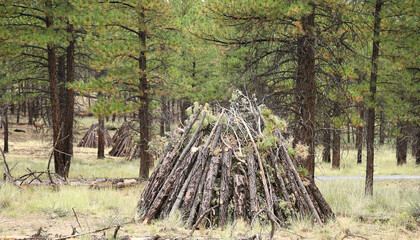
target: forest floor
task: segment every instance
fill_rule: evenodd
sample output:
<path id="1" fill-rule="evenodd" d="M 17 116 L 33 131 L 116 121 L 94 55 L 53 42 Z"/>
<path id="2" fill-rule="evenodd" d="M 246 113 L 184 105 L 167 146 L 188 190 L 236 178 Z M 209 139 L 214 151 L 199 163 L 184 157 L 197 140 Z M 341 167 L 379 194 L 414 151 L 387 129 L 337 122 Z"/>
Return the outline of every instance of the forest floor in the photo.
<path id="1" fill-rule="evenodd" d="M 374 182 L 374 194 L 371 198 L 364 195 L 364 181 L 360 179 L 340 179 L 332 181 L 317 180 L 317 184 L 337 216 L 337 220 L 327 223 L 323 228 L 312 224 L 309 219 L 301 219 L 290 223 L 290 230 L 276 232 L 275 239 L 299 239 L 299 235 L 307 239 L 420 239 L 420 180 L 383 180 Z M 13 235 L 30 236 L 42 228 L 44 234 L 59 235 L 69 235 L 72 231 L 72 226 L 83 232 L 102 228 L 111 225 L 129 221 L 136 218 L 136 205 L 145 183 L 139 185 L 122 189 L 93 189 L 86 187 L 63 186 L 58 189 L 42 186 L 20 189 L 4 183 L 0 188 L 0 237 Z M 32 126 L 11 124 L 10 129 L 10 152 L 6 156 L 10 167 L 15 166 L 11 173 L 15 176 L 19 176 L 27 172 L 27 168 L 34 170 L 45 170 L 51 150 L 50 133 L 47 129 L 40 133 L 35 132 Z M 138 161 L 129 162 L 122 158 L 117 158 L 107 155 L 104 160 L 96 160 L 96 149 L 80 148 L 76 147 L 70 171 L 70 178 L 82 176 L 86 178 L 101 177 L 106 178 L 137 177 L 139 165 Z M 186 236 L 190 231 L 183 226 L 181 216 L 177 215 L 146 225 L 132 223 L 122 226 L 118 234 L 119 237 L 127 235 L 140 237 L 157 235 L 164 236 Z M 237 222 L 231 224 L 224 229 L 200 229 L 195 231 L 194 236 L 201 238 L 235 239 L 256 234 L 268 237 L 271 227 L 263 223 L 256 224 L 252 230 L 247 223 Z M 394 149 L 389 146 L 381 146 L 377 151 L 375 162 L 375 175 L 420 175 L 420 168 L 414 164 L 414 159 L 410 156 L 406 165 L 397 168 Z M 355 151 L 349 144 L 342 152 L 341 170 L 333 170 L 325 163 L 317 162 L 316 175 L 364 175 L 365 164 L 355 164 Z M 90 124 L 94 122 L 93 118 L 78 119 L 77 132 L 75 142 L 79 141 Z M 3 175 L 3 163 L 0 163 L 0 174 Z M 111 237 L 114 230 L 110 229 L 106 234 Z M 14 132 L 14 128 L 24 130 L 25 132 Z M 79 217 L 77 222 L 75 213 Z M 0 133 L 0 139 L 4 138 Z"/>

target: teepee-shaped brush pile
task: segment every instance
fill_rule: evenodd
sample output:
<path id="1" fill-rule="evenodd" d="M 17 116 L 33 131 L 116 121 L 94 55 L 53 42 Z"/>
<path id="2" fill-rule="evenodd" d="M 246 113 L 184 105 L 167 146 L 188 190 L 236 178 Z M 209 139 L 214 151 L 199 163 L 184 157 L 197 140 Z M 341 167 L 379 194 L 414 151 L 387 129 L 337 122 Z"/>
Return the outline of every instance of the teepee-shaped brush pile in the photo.
<path id="1" fill-rule="evenodd" d="M 261 108 L 241 94 L 235 101 L 231 102 L 231 107 L 222 111 L 215 122 L 215 116 L 210 116 L 209 111 L 197 106 L 195 112 L 190 118 L 188 125 L 183 129 L 175 132 L 171 142 L 166 148 L 164 154 L 150 178 L 138 204 L 141 222 L 148 223 L 155 219 L 180 211 L 189 226 L 202 219 L 206 214 L 212 225 L 224 226 L 229 220 L 241 218 L 249 222 L 258 216 L 284 226 L 292 219 L 302 215 L 312 216 L 313 220 L 321 224 L 330 218 L 334 216 L 332 211 L 313 181 L 307 179 L 297 171 L 297 167 L 289 155 L 286 143 L 280 132 L 281 127 L 278 118 L 272 115 L 268 109 Z"/>
<path id="2" fill-rule="evenodd" d="M 134 140 L 134 136 L 132 134 L 132 126 L 129 124 L 125 123 L 120 127 L 114 135 L 112 139 L 112 148 L 109 153 L 111 156 L 120 157 L 125 157 L 130 161 L 134 158 L 139 158 L 140 156 L 140 145 Z"/>
<path id="3" fill-rule="evenodd" d="M 81 140 L 78 144 L 77 147 L 81 147 L 96 148 L 98 147 L 98 136 L 99 124 L 93 124 L 88 130 L 85 134 Z M 105 147 L 110 147 L 111 145 L 111 138 L 109 132 L 105 129 L 104 128 L 104 133 Z"/>

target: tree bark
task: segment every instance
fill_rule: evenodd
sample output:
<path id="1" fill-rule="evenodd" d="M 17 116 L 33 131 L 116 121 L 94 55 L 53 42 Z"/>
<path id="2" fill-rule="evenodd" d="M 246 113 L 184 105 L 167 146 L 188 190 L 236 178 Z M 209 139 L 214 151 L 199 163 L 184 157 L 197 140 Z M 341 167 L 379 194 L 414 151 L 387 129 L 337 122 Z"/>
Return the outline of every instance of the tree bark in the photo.
<path id="1" fill-rule="evenodd" d="M 219 213 L 219 226 L 225 226 L 227 222 L 228 210 L 230 194 L 230 190 L 232 159 L 232 149 L 225 146 L 222 160 L 220 193 L 220 197 L 219 206 L 220 204 Z"/>
<path id="2" fill-rule="evenodd" d="M 149 105 L 150 101 L 149 96 L 149 85 L 147 77 L 147 71 L 146 52 L 147 48 L 146 41 L 147 35 L 146 28 L 145 15 L 145 11 L 144 7 L 141 7 L 138 12 L 139 22 L 139 42 L 140 46 L 139 65 L 140 74 L 139 81 L 139 111 L 140 133 L 140 166 L 139 175 L 140 179 L 145 180 L 149 179 L 149 168 L 152 160 L 148 151 L 149 147 L 150 137 L 149 130 L 151 126 L 149 114 Z"/>
<path id="3" fill-rule="evenodd" d="M 242 175 L 235 175 L 233 178 L 234 194 L 233 198 L 234 208 L 234 219 L 237 219 L 242 218 L 243 220 L 247 220 L 247 215 L 246 200 L 247 202 L 246 195 L 246 183 L 245 179 L 247 179 Z"/>
<path id="4" fill-rule="evenodd" d="M 53 138 L 54 154 L 55 172 L 59 175 L 63 177 L 67 177 L 68 173 L 65 168 L 60 157 L 60 153 L 56 150 L 61 149 L 59 136 L 60 128 L 60 118 L 58 90 L 58 84 L 56 68 L 56 63 L 55 46 L 50 43 L 47 45 L 48 57 L 48 74 L 50 93 L 51 111 L 51 115 L 53 131 Z M 46 28 L 53 28 L 53 16 L 51 15 L 52 5 L 52 0 L 45 1 L 46 8 L 48 9 L 46 17 Z"/>
<path id="5" fill-rule="evenodd" d="M 379 49 L 380 41 L 379 37 L 381 29 L 381 15 L 380 17 L 381 9 L 383 4 L 383 0 L 376 0 L 374 16 L 374 25 L 373 48 L 371 60 L 372 68 L 371 72 L 370 87 L 370 99 L 371 105 L 368 109 L 367 133 L 367 137 L 366 141 L 367 145 L 367 163 L 366 168 L 365 191 L 365 195 L 373 195 L 373 183 L 374 161 L 374 141 L 375 119 L 375 106 L 372 104 L 375 104 L 375 97 L 377 88 L 378 68 Z"/>
<path id="6" fill-rule="evenodd" d="M 417 125 L 416 138 L 416 155 L 415 153 L 416 164 L 420 165 L 420 125 Z"/>
<path id="7" fill-rule="evenodd" d="M 315 156 L 314 135 L 315 134 L 314 127 L 316 85 L 314 75 L 315 77 L 315 41 L 313 36 L 314 20 L 315 16 L 313 9 L 310 14 L 303 16 L 300 21 L 305 34 L 298 39 L 297 48 L 297 57 L 298 61 L 296 81 L 297 99 L 297 104 L 300 104 L 297 118 L 296 116 L 298 129 L 296 132 L 296 140 L 301 142 L 309 147 L 309 156 L 304 161 L 304 166 L 308 171 L 308 175 L 312 181 L 313 180 L 314 174 Z"/>
<path id="8" fill-rule="evenodd" d="M 167 117 L 167 114 L 166 116 L 167 109 L 165 97 L 163 94 L 161 97 L 161 110 L 160 127 L 160 136 L 165 136 L 165 125 Z"/>
<path id="9" fill-rule="evenodd" d="M 405 128 L 404 124 L 400 121 L 398 121 L 400 129 L 400 132 L 396 139 L 396 151 L 397 165 L 402 165 L 407 163 L 407 156 L 408 142 L 408 138 L 405 133 Z"/>
<path id="10" fill-rule="evenodd" d="M 363 124 L 359 124 L 356 129 L 356 140 L 357 158 L 357 163 L 360 164 L 362 163 L 363 142 L 363 131 L 364 129 Z M 359 111 L 360 117 L 363 121 L 364 117 L 364 111 L 363 106 L 360 106 Z"/>
<path id="11" fill-rule="evenodd" d="M 384 126 L 385 118 L 383 110 L 382 109 L 379 113 L 379 143 L 381 145 L 383 145 L 385 141 L 385 137 Z"/>
<path id="12" fill-rule="evenodd" d="M 98 147 L 97 158 L 100 159 L 104 159 L 105 157 L 104 150 L 105 146 L 104 133 L 104 118 L 103 116 L 99 116 L 98 123 L 99 125 L 97 130 L 98 138 Z"/>
<path id="13" fill-rule="evenodd" d="M 330 123 L 327 121 L 325 121 L 324 126 L 325 129 L 323 133 L 323 146 L 324 148 L 322 154 L 322 158 L 323 162 L 330 163 L 331 161 L 331 136 Z"/>
<path id="14" fill-rule="evenodd" d="M 257 185 L 256 174 L 257 170 L 255 161 L 254 156 L 251 152 L 247 155 L 248 173 L 248 177 L 249 181 L 248 183 L 250 202 L 250 210 L 252 214 L 251 216 L 254 216 L 258 211 L 259 213 L 259 208 L 257 192 Z"/>
<path id="15" fill-rule="evenodd" d="M 4 145 L 3 149 L 4 153 L 8 153 L 9 151 L 9 133 L 8 112 L 8 107 L 6 104 L 3 109 L 3 116 L 4 138 Z"/>
<path id="16" fill-rule="evenodd" d="M 334 129 L 333 132 L 333 140 L 332 153 L 333 151 L 332 168 L 334 169 L 340 169 L 340 141 L 341 130 L 339 129 Z"/>

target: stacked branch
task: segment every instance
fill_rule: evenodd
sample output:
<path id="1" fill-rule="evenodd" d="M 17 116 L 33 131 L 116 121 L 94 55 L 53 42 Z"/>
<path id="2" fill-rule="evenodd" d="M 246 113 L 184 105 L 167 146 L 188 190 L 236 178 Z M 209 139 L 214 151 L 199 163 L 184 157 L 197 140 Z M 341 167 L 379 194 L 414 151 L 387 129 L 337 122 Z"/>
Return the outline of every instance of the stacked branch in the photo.
<path id="1" fill-rule="evenodd" d="M 321 225 L 334 215 L 315 183 L 303 175 L 304 171 L 299 172 L 294 160 L 288 153 L 287 142 L 283 137 L 276 117 L 272 115 L 268 109 L 262 109 L 243 96 L 228 109 L 223 110 L 217 121 L 205 120 L 209 112 L 200 107 L 191 117 L 189 123 L 183 131 L 176 131 L 171 142 L 166 148 L 164 155 L 157 166 L 141 196 L 138 206 L 141 221 L 148 224 L 154 219 L 161 218 L 180 211 L 185 220 L 190 227 L 202 219 L 204 215 L 209 214 L 207 224 L 223 226 L 229 221 L 240 219 L 250 222 L 257 218 L 269 220 L 273 225 L 287 226 L 290 220 L 302 215 L 310 215 L 313 220 Z"/>
<path id="2" fill-rule="evenodd" d="M 132 126 L 126 123 L 121 126 L 114 135 L 112 139 L 112 148 L 110 152 L 108 153 L 112 156 L 119 157 L 125 157 L 130 161 L 134 158 L 140 158 L 140 144 L 135 141 L 134 142 L 134 137 L 131 133 Z"/>
<path id="3" fill-rule="evenodd" d="M 81 140 L 78 144 L 77 147 L 81 147 L 96 148 L 98 147 L 98 136 L 99 124 L 93 124 L 88 130 Z M 105 129 L 104 130 L 104 135 L 105 143 L 105 147 L 110 147 L 112 142 L 109 132 Z"/>

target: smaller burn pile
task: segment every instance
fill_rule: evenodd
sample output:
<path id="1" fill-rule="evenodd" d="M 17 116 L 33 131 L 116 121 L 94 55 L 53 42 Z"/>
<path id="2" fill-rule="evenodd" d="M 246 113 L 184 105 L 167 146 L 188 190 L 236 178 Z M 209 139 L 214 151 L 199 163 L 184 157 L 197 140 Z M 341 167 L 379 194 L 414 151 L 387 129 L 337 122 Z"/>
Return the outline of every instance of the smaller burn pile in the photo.
<path id="1" fill-rule="evenodd" d="M 124 123 L 117 131 L 114 135 L 112 139 L 112 146 L 113 146 L 109 153 L 111 156 L 120 157 L 125 157 L 130 161 L 134 158 L 139 158 L 140 156 L 140 146 L 135 140 L 133 134 L 132 136 L 132 131 L 133 127 L 128 123 Z"/>
<path id="2" fill-rule="evenodd" d="M 77 147 L 97 148 L 98 146 L 98 136 L 99 124 L 93 124 L 88 130 L 81 140 L 78 144 Z M 104 128 L 104 133 L 105 147 L 110 147 L 111 145 L 111 138 L 109 132 L 105 129 Z"/>
<path id="3" fill-rule="evenodd" d="M 250 222 L 259 217 L 283 226 L 287 226 L 290 220 L 302 215 L 310 215 L 315 222 L 321 224 L 335 216 L 314 182 L 305 178 L 294 163 L 293 159 L 288 155 L 287 142 L 280 132 L 282 128 L 280 120 L 264 107 L 260 107 L 242 95 L 233 103 L 229 109 L 224 109 L 218 117 L 212 116 L 207 110 L 197 106 L 196 111 L 190 118 L 189 123 L 183 131 L 176 131 L 162 158 L 151 176 L 138 204 L 140 220 L 145 223 L 151 223 L 152 219 L 162 218 L 179 210 L 190 228 L 206 214 L 212 225 L 224 226 L 229 220 L 241 219 Z"/>

